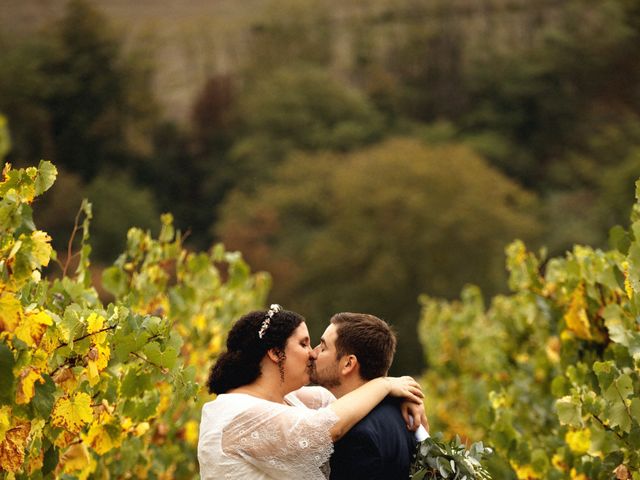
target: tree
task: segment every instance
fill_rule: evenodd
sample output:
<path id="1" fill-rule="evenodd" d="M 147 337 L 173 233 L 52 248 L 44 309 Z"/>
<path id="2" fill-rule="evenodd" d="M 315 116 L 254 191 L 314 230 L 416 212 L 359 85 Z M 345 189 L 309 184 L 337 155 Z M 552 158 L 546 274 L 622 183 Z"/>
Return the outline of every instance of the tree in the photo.
<path id="1" fill-rule="evenodd" d="M 0 65 L 0 109 L 7 117 L 11 123 L 12 137 L 12 149 L 8 159 L 14 164 L 22 164 L 29 159 L 46 157 L 53 151 L 53 141 L 51 137 L 50 114 L 44 102 L 44 95 L 47 89 L 47 82 L 42 72 L 44 59 L 52 55 L 52 45 L 45 42 L 37 37 L 17 46 L 3 42 Z"/>
<path id="2" fill-rule="evenodd" d="M 493 163 L 526 186 L 545 193 L 551 189 L 595 188 L 604 165 L 615 166 L 627 153 L 613 155 L 610 148 L 598 148 L 602 145 L 595 138 L 606 141 L 611 148 L 611 138 L 607 139 L 605 129 L 628 130 L 627 124 L 640 114 L 640 99 L 635 87 L 640 79 L 639 56 L 636 46 L 640 40 L 637 4 L 623 0 L 606 0 L 595 5 L 585 0 L 574 0 L 566 4 L 558 13 L 558 20 L 541 31 L 532 47 L 523 51 L 490 52 L 473 62 L 468 78 L 471 109 L 460 120 L 467 134 L 486 133 L 499 140 L 502 148 L 485 151 Z M 617 149 L 630 144 L 622 136 L 620 145 L 612 145 Z"/>
<path id="3" fill-rule="evenodd" d="M 358 310 L 372 312 L 398 326 L 402 346 L 398 352 L 397 368 L 401 371 L 416 371 L 419 367 L 416 361 L 415 319 L 418 311 L 417 298 L 422 290 L 447 296 L 454 295 L 467 281 L 477 281 L 492 292 L 502 290 L 504 281 L 500 257 L 503 243 L 517 236 L 532 238 L 539 229 L 533 211 L 534 199 L 465 147 L 450 145 L 429 148 L 414 139 L 395 139 L 367 149 L 347 154 L 311 154 L 295 156 L 275 171 L 272 181 L 265 181 L 252 193 L 233 193 L 223 207 L 217 231 L 227 245 L 241 249 L 253 264 L 272 273 L 274 280 L 273 298 L 309 317 L 315 335 L 333 312 Z"/>
<path id="4" fill-rule="evenodd" d="M 416 22 L 409 20 L 403 31 L 404 38 L 392 46 L 386 62 L 392 75 L 398 79 L 396 95 L 399 99 L 401 111 L 410 118 L 422 121 L 432 121 L 442 119 L 457 119 L 463 111 L 468 111 L 468 94 L 465 82 L 465 63 L 463 58 L 465 45 L 459 13 L 454 3 L 446 2 L 415 3 L 412 9 L 419 20 Z M 425 26 L 425 17 L 436 16 L 437 20 L 433 27 Z"/>
<path id="5" fill-rule="evenodd" d="M 37 36 L 32 40 L 8 49 L 6 65 L 0 75 L 0 108 L 7 112 L 16 136 L 14 157 L 21 160 L 43 157 L 52 158 L 68 170 L 80 174 L 84 181 L 89 181 L 105 166 L 129 167 L 140 163 L 148 144 L 150 118 L 154 118 L 156 113 L 155 103 L 151 95 L 151 79 L 148 64 L 125 56 L 120 43 L 105 17 L 86 0 L 70 0 L 67 4 L 64 16 L 48 31 Z"/>
<path id="6" fill-rule="evenodd" d="M 46 61 L 43 72 L 52 84 L 45 101 L 51 115 L 51 127 L 56 149 L 54 158 L 69 168 L 81 173 L 85 179 L 91 179 L 103 166 L 112 165 L 122 167 L 135 158 L 127 141 L 128 129 L 134 126 L 133 122 L 140 113 L 133 107 L 153 104 L 148 91 L 137 91 L 136 95 L 146 96 L 146 102 L 131 102 L 134 98 L 128 90 L 134 71 L 131 65 L 124 63 L 119 42 L 110 30 L 106 19 L 85 0 L 72 0 L 68 3 L 66 14 L 56 28 L 59 48 L 55 57 Z"/>
<path id="7" fill-rule="evenodd" d="M 331 7 L 321 2 L 309 2 L 302 0 L 277 0 L 267 2 L 252 25 L 247 40 L 247 50 L 252 54 L 245 57 L 246 61 L 242 66 L 243 76 L 251 81 L 255 81 L 282 68 L 303 62 L 320 67 L 329 66 L 332 54 L 333 23 Z"/>
<path id="8" fill-rule="evenodd" d="M 209 78 L 202 90 L 195 100 L 191 112 L 191 120 L 196 151 L 206 153 L 221 149 L 226 150 L 232 137 L 232 133 L 237 124 L 234 108 L 237 102 L 236 86 L 233 78 L 229 75 L 219 75 Z"/>
<path id="9" fill-rule="evenodd" d="M 233 147 L 232 155 L 241 165 L 241 173 L 254 183 L 259 179 L 269 176 L 274 166 L 283 161 L 289 153 L 295 149 L 308 151 L 327 150 L 347 151 L 372 142 L 380 138 L 382 131 L 381 117 L 366 98 L 361 93 L 338 82 L 327 73 L 314 67 L 298 66 L 294 68 L 281 69 L 252 86 L 243 98 L 239 108 L 244 131 Z"/>
<path id="10" fill-rule="evenodd" d="M 111 263 L 125 247 L 127 231 L 133 226 L 156 233 L 160 229 L 159 214 L 153 195 L 148 189 L 135 185 L 127 175 L 113 172 L 109 173 L 105 172 L 95 177 L 85 190 L 86 195 L 93 204 L 93 219 L 92 226 L 96 237 L 93 242 L 92 249 L 95 258 Z"/>

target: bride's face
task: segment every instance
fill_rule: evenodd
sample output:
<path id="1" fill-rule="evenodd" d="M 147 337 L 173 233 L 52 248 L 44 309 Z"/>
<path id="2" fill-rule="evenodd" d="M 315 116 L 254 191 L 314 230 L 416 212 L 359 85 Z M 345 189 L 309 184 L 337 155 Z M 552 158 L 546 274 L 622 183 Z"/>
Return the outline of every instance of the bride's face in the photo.
<path id="1" fill-rule="evenodd" d="M 314 352 L 311 346 L 309 334 L 306 324 L 303 321 L 296 329 L 288 339 L 285 348 L 285 352 L 286 358 L 284 363 L 285 381 L 293 390 L 297 389 L 309 383 L 309 377 L 314 357 Z"/>

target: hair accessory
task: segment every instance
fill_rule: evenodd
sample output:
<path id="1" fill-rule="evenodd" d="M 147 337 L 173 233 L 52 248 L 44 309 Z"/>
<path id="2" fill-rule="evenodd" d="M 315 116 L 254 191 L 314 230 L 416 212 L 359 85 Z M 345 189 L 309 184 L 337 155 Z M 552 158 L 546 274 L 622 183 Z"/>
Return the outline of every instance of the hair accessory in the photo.
<path id="1" fill-rule="evenodd" d="M 261 327 L 258 333 L 259 338 L 262 339 L 270 325 L 271 320 L 275 314 L 281 311 L 282 307 L 278 304 L 271 304 L 269 309 L 266 314 L 264 319 L 261 325 Z"/>

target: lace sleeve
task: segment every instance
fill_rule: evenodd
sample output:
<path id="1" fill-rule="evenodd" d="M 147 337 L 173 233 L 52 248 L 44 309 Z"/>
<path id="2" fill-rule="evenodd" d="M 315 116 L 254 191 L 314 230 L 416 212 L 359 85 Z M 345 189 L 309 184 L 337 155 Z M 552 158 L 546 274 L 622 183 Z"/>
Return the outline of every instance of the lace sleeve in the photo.
<path id="1" fill-rule="evenodd" d="M 325 479 L 323 468 L 334 449 L 329 430 L 339 420 L 330 408 L 314 410 L 265 402 L 265 405 L 255 406 L 238 415 L 222 431 L 222 450 L 226 455 L 242 459 L 267 474 L 279 479 Z"/>
<path id="2" fill-rule="evenodd" d="M 285 398 L 291 405 L 298 406 L 304 406 L 315 410 L 326 407 L 337 399 L 335 397 L 329 390 L 319 386 L 305 386 L 288 394 Z"/>

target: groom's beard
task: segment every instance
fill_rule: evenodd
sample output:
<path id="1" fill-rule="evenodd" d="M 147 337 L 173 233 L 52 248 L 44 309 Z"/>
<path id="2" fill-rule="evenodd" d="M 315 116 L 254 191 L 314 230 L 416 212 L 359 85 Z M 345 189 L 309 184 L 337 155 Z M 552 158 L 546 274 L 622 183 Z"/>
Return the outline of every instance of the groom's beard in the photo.
<path id="1" fill-rule="evenodd" d="M 325 388 L 330 389 L 341 385 L 339 373 L 339 368 L 337 362 L 334 364 L 317 371 L 317 364 L 314 362 L 310 375 L 310 381 L 314 384 L 319 385 Z"/>

